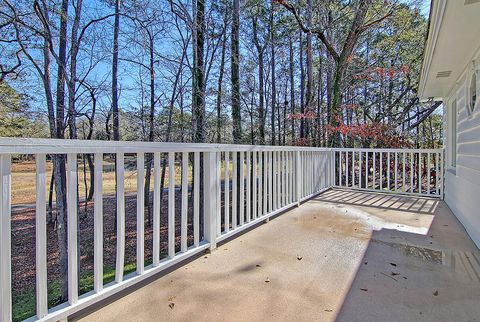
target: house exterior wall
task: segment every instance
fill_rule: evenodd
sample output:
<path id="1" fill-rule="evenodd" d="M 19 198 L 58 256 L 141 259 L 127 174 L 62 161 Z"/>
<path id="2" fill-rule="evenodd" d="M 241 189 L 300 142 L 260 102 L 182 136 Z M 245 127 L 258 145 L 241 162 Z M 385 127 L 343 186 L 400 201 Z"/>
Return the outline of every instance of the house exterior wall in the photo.
<path id="1" fill-rule="evenodd" d="M 445 194 L 445 201 L 461 222 L 477 246 L 480 247 L 480 100 L 477 95 L 476 105 L 473 109 L 469 108 L 471 101 L 470 86 L 473 73 L 476 73 L 477 80 L 476 84 L 477 92 L 480 93 L 480 47 L 473 59 L 473 62 L 466 66 L 461 76 L 454 87 L 444 101 L 446 135 L 445 140 L 446 153 Z"/>

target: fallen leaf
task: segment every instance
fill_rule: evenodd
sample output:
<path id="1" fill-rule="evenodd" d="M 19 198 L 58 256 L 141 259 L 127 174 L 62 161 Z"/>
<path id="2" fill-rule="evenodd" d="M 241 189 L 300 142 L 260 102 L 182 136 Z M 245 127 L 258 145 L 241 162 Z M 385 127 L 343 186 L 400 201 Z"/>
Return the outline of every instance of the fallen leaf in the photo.
<path id="1" fill-rule="evenodd" d="M 169 305 L 167 305 L 171 308 L 169 309 L 173 309 L 175 304 L 176 303 L 171 302 L 173 303 L 169 303 Z"/>
<path id="2" fill-rule="evenodd" d="M 173 296 L 167 299 L 169 300 L 167 301 L 171 302 L 177 297 L 175 296 Z"/>
<path id="3" fill-rule="evenodd" d="M 298 261 L 302 260 L 303 257 L 302 256 L 298 256 L 297 254 L 297 260 L 300 260 Z"/>
<path id="4" fill-rule="evenodd" d="M 432 294 L 435 296 L 438 296 L 439 293 L 438 290 L 434 290 L 436 291 Z"/>
<path id="5" fill-rule="evenodd" d="M 365 288 L 360 288 L 360 290 L 365 291 L 365 292 L 369 290 Z"/>
<path id="6" fill-rule="evenodd" d="M 270 281 L 271 280 L 267 277 L 265 281 L 265 283 L 269 283 Z"/>

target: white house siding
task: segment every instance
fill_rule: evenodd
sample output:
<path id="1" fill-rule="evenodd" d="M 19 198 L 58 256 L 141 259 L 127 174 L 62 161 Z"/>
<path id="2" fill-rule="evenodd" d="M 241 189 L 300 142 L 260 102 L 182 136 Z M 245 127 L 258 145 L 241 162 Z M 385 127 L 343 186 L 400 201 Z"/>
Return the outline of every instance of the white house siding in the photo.
<path id="1" fill-rule="evenodd" d="M 466 67 L 462 77 L 452 93 L 446 100 L 447 126 L 446 150 L 447 156 L 446 160 L 447 162 L 445 180 L 445 201 L 460 220 L 475 243 L 480 247 L 480 108 L 479 103 L 470 115 L 467 111 L 467 101 L 468 90 L 471 79 L 471 66 Z M 450 140 L 452 121 L 452 109 L 455 99 L 457 108 L 457 142 L 456 165 L 455 169 L 451 165 L 451 157 L 452 157 Z M 480 54 L 476 56 L 477 89 L 477 93 L 480 93 Z"/>

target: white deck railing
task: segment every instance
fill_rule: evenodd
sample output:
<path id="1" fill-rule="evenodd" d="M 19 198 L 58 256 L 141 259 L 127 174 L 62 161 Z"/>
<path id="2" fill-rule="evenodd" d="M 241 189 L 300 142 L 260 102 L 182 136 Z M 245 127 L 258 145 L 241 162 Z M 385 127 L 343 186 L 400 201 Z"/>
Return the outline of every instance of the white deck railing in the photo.
<path id="1" fill-rule="evenodd" d="M 58 320 L 110 296 L 208 248 L 213 249 L 218 242 L 271 217 L 332 186 L 333 174 L 331 150 L 314 148 L 200 144 L 126 142 L 26 139 L 1 139 L 0 144 L 0 173 L 1 177 L 0 194 L 0 289 L 1 321 L 10 321 L 12 317 L 11 258 L 11 169 L 12 155 L 34 155 L 36 162 L 36 268 L 36 314 L 31 320 Z M 46 208 L 47 156 L 57 154 L 66 155 L 67 197 L 68 301 L 56 307 L 48 309 L 47 272 L 47 243 Z M 81 154 L 93 154 L 95 166 L 94 187 L 94 286 L 91 292 L 79 295 L 77 234 L 78 224 L 78 159 Z M 103 163 L 105 154 L 115 154 L 117 162 L 116 175 L 117 179 L 116 200 L 116 256 L 115 281 L 107 285 L 103 285 L 103 195 L 102 186 Z M 136 272 L 124 276 L 125 252 L 125 191 L 124 186 L 126 153 L 131 160 L 133 153 L 137 160 L 136 261 Z M 144 180 L 146 155 L 153 156 L 153 264 L 144 266 Z M 168 179 L 168 223 L 161 223 L 160 176 L 162 158 L 167 158 L 168 178 L 174 178 L 176 168 L 181 174 L 181 183 Z M 189 235 L 187 228 L 189 171 L 193 172 L 193 190 L 190 196 L 193 200 L 193 236 Z M 160 244 L 161 226 L 166 228 L 161 232 L 168 234 L 168 256 L 160 259 Z M 175 190 L 175 186 L 180 186 L 181 204 L 176 206 Z M 176 234 L 180 233 L 180 247 L 176 247 Z M 179 208 L 181 215 L 178 219 L 174 210 Z M 203 201 L 201 197 L 201 186 L 203 186 Z"/>
<path id="2" fill-rule="evenodd" d="M 0 139 L 0 291 L 0 321 L 12 320 L 11 245 L 11 167 L 12 157 L 19 154 L 34 155 L 36 162 L 36 216 L 35 221 L 36 243 L 36 315 L 30 320 L 56 321 L 87 307 L 207 249 L 214 249 L 217 243 L 296 205 L 302 201 L 334 186 L 438 196 L 442 195 L 443 159 L 441 150 L 404 150 L 336 149 L 266 146 L 94 141 L 27 139 Z M 67 155 L 67 188 L 68 301 L 56 307 L 48 309 L 47 279 L 46 166 L 48 155 Z M 95 171 L 94 182 L 94 221 L 93 268 L 94 286 L 92 291 L 79 296 L 78 263 L 78 159 L 81 154 L 94 154 Z M 105 154 L 114 154 L 117 160 L 115 281 L 108 284 L 103 284 L 103 184 L 102 177 Z M 137 163 L 136 254 L 136 271 L 125 276 L 125 196 L 124 183 L 126 154 L 135 156 Z M 153 245 L 152 264 L 146 267 L 144 255 L 144 189 L 145 163 L 146 156 L 153 156 Z M 166 160 L 168 178 L 174 178 L 176 168 L 181 175 L 181 181 L 168 180 L 167 223 L 161 222 L 160 178 L 162 160 Z M 161 258 L 160 239 L 167 233 L 168 246 L 165 258 Z M 175 193 L 180 194 L 180 204 L 176 205 Z M 193 225 L 189 236 L 188 215 Z M 432 167 L 436 169 L 433 182 L 431 174 Z M 189 200 L 194 209 L 189 213 Z M 174 210 L 181 209 L 178 216 Z"/>
<path id="3" fill-rule="evenodd" d="M 443 149 L 334 149 L 335 167 L 335 186 L 371 191 L 394 192 L 392 193 L 437 197 L 443 197 Z"/>

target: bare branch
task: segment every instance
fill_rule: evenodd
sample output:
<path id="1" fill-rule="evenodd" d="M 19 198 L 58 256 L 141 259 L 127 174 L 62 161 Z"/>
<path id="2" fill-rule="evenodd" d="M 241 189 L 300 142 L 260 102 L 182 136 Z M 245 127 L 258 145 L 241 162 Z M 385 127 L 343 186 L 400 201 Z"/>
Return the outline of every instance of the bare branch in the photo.
<path id="1" fill-rule="evenodd" d="M 299 26 L 304 33 L 313 33 L 317 35 L 322 42 L 326 47 L 328 51 L 335 61 L 338 61 L 340 57 L 330 41 L 327 38 L 322 30 L 317 28 L 312 29 L 306 26 L 302 18 L 299 14 L 296 8 L 285 0 L 276 0 L 277 2 L 293 14 Z"/>

